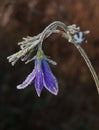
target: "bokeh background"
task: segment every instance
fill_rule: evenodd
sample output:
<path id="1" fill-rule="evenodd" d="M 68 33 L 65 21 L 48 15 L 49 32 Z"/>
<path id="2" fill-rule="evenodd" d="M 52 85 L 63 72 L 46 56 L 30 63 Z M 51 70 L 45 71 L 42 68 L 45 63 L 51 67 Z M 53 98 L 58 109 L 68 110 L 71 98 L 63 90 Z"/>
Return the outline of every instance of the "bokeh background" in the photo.
<path id="1" fill-rule="evenodd" d="M 32 36 L 36 35 L 42 31 L 47 25 L 56 20 L 61 21 L 68 25 L 75 23 L 76 25 L 81 27 L 82 30 L 90 30 L 91 32 L 87 37 L 89 43 L 83 43 L 83 47 L 88 55 L 99 77 L 99 0 L 0 0 L 0 130 L 42 130 L 99 130 L 99 96 L 97 93 L 96 87 L 91 75 L 84 61 L 78 52 L 73 45 L 69 43 L 58 35 L 54 35 L 49 38 L 44 42 L 43 47 L 45 53 L 53 58 L 58 64 L 57 66 L 50 65 L 53 71 L 58 80 L 59 88 L 59 95 L 55 96 L 51 94 L 45 89 L 43 89 L 40 99 L 37 95 L 35 91 L 34 85 L 32 85 L 23 90 L 17 90 L 16 85 L 20 84 L 31 71 L 34 67 L 34 63 L 30 63 L 26 65 L 19 61 L 13 68 L 6 58 L 6 57 L 14 53 L 19 50 L 18 42 L 22 41 L 22 37 L 26 37 L 27 35 Z"/>

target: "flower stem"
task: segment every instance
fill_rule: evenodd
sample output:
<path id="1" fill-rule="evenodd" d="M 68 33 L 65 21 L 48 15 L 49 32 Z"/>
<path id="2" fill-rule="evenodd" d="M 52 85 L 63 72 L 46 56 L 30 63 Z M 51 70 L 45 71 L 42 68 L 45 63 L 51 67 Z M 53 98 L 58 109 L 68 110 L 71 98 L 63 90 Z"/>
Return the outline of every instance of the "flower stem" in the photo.
<path id="1" fill-rule="evenodd" d="M 85 61 L 92 75 L 96 85 L 98 93 L 99 95 L 99 80 L 94 68 L 93 67 L 90 60 L 89 59 L 85 51 L 84 50 L 80 45 L 81 44 L 76 44 L 72 39 L 72 42 L 77 49 L 78 50 Z M 61 33 L 62 37 L 65 37 L 63 38 L 68 39 L 68 35 L 62 31 L 58 32 Z"/>
<path id="2" fill-rule="evenodd" d="M 88 57 L 83 48 L 79 45 L 79 46 L 75 44 L 77 43 L 73 43 L 77 49 L 78 50 L 85 61 L 92 75 L 96 85 L 98 93 L 99 95 L 99 80 L 97 75 Z"/>

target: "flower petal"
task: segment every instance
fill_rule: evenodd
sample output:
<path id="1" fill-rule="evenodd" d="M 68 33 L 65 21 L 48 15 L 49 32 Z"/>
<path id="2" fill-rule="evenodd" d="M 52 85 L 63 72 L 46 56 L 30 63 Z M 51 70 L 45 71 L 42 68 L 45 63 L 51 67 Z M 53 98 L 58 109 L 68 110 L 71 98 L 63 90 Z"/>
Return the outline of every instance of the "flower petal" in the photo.
<path id="1" fill-rule="evenodd" d="M 23 83 L 17 86 L 17 89 L 22 89 L 26 88 L 29 84 L 32 84 L 30 83 L 34 80 L 35 76 L 35 70 L 33 70 L 27 77 Z"/>
<path id="2" fill-rule="evenodd" d="M 51 71 L 51 70 L 47 62 L 43 59 L 42 60 L 42 68 L 44 76 L 44 81 L 43 79 L 44 86 L 47 90 L 51 92 L 52 94 L 57 95 L 58 91 L 58 85 L 57 81 L 55 77 Z"/>
<path id="3" fill-rule="evenodd" d="M 35 73 L 36 71 L 35 78 L 35 88 L 38 96 L 40 97 L 41 92 L 43 87 L 43 72 L 41 66 L 41 60 L 37 59 L 36 58 L 35 65 Z"/>

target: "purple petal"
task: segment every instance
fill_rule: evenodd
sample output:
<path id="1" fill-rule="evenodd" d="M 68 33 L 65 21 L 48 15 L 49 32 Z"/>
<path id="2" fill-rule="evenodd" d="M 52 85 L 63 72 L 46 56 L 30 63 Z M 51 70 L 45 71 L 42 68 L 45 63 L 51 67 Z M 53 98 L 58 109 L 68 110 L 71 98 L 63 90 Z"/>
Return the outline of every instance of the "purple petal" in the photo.
<path id="1" fill-rule="evenodd" d="M 58 86 L 57 81 L 55 77 L 51 71 L 51 70 L 47 62 L 43 59 L 42 60 L 42 68 L 44 76 L 44 81 L 43 79 L 44 85 L 44 86 L 47 90 L 48 88 L 48 92 L 49 90 L 52 94 L 57 95 L 58 91 Z"/>
<path id="2" fill-rule="evenodd" d="M 35 70 L 33 70 L 27 77 L 23 83 L 17 86 L 17 89 L 22 89 L 26 88 L 30 83 L 31 85 L 31 81 L 32 83 L 35 77 Z"/>
<path id="3" fill-rule="evenodd" d="M 41 92 L 43 87 L 43 72 L 41 66 L 41 60 L 36 60 L 35 63 L 35 72 L 36 70 L 35 79 L 35 88 L 38 96 L 40 97 Z"/>

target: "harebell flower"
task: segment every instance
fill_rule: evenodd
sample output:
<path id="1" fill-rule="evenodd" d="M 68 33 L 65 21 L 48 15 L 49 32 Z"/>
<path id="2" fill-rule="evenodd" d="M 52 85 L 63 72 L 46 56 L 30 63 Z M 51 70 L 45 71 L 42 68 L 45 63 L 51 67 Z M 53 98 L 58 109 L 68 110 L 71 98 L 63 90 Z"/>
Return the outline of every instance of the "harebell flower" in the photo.
<path id="1" fill-rule="evenodd" d="M 35 66 L 33 70 L 27 77 L 25 81 L 21 84 L 17 86 L 17 89 L 23 89 L 29 85 L 30 84 L 34 82 L 35 84 L 35 88 L 38 96 L 40 96 L 41 92 L 44 86 L 49 92 L 50 92 L 55 95 L 57 95 L 58 91 L 58 86 L 57 81 L 50 68 L 47 62 L 47 61 L 51 61 L 53 60 L 47 59 L 47 58 L 44 54 L 42 50 L 41 50 L 39 51 L 38 51 L 36 56 L 35 59 Z M 51 62 L 53 63 L 55 62 Z"/>
<path id="2" fill-rule="evenodd" d="M 99 81 L 96 73 L 87 55 L 81 46 L 82 41 L 83 42 L 87 42 L 85 35 L 89 33 L 91 31 L 81 31 L 79 26 L 77 28 L 75 24 L 71 25 L 68 26 L 63 23 L 59 21 L 55 21 L 46 27 L 41 33 L 36 36 L 31 37 L 29 36 L 25 37 L 27 38 L 23 38 L 23 41 L 17 44 L 20 46 L 20 50 L 14 54 L 10 56 L 7 57 L 7 58 L 12 65 L 16 65 L 15 64 L 20 58 L 23 62 L 24 60 L 26 64 L 34 60 L 35 61 L 35 65 L 33 70 L 27 77 L 23 83 L 17 86 L 17 89 L 23 89 L 34 82 L 36 91 L 38 96 L 40 96 L 43 88 L 44 87 L 50 92 L 55 95 L 57 95 L 58 91 L 58 85 L 57 81 L 50 68 L 48 64 L 48 62 L 53 63 L 51 64 L 55 64 L 57 63 L 53 61 L 46 56 L 45 57 L 44 51 L 42 48 L 42 44 L 44 40 L 44 39 L 48 38 L 51 34 L 56 33 L 62 34 L 60 35 L 69 41 L 68 42 L 72 43 L 77 49 L 78 50 L 85 61 L 92 75 L 96 85 L 98 93 L 99 93 Z M 34 52 L 35 47 L 38 47 L 36 56 L 31 57 L 33 50 Z"/>

